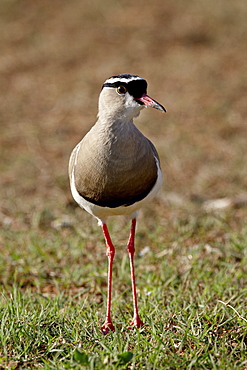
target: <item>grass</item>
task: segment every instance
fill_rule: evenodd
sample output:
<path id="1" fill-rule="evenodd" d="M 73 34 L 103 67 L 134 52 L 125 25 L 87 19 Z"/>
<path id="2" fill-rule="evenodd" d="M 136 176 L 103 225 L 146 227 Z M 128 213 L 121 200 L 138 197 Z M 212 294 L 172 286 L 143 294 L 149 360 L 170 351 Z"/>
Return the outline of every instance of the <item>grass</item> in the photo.
<path id="1" fill-rule="evenodd" d="M 2 0 L 0 4 L 0 48 L 0 81 L 2 89 L 0 96 L 0 310 L 0 369 L 116 369 L 247 369 L 246 264 L 247 229 L 246 124 L 246 0 L 225 1 L 199 0 L 169 2 L 164 0 L 152 2 L 124 0 L 93 0 L 50 1 Z M 98 95 L 103 81 L 111 75 L 128 72 L 138 74 L 149 81 L 148 93 L 167 108 L 166 116 L 150 109 L 143 112 L 135 124 L 153 141 L 158 150 L 164 175 L 164 185 L 156 200 L 142 211 L 138 220 L 135 260 L 140 314 L 147 327 L 141 330 L 125 330 L 133 315 L 128 257 L 125 249 L 130 227 L 121 218 L 110 221 L 109 228 L 117 251 L 114 264 L 113 315 L 116 332 L 103 337 L 99 329 L 104 319 L 106 302 L 107 262 L 102 232 L 93 219 L 73 204 L 69 188 L 67 170 L 69 153 L 96 120 Z"/>
<path id="2" fill-rule="evenodd" d="M 245 247 L 246 225 L 240 223 L 238 232 L 231 231 L 229 215 L 198 214 L 193 217 L 184 210 L 179 222 L 170 224 L 172 240 L 168 240 L 162 235 L 164 228 L 158 224 L 147 236 L 139 226 L 136 243 L 153 244 L 153 240 L 159 240 L 154 249 L 150 247 L 142 256 L 137 249 L 136 264 L 140 310 L 147 327 L 141 330 L 126 330 L 132 315 L 132 304 L 127 253 L 118 247 L 114 269 L 113 317 L 117 332 L 102 337 L 99 327 L 104 318 L 106 298 L 106 277 L 107 263 L 104 254 L 103 239 L 96 225 L 83 236 L 76 231 L 79 224 L 69 228 L 64 227 L 57 230 L 40 228 L 14 239 L 10 230 L 4 230 L 11 242 L 1 258 L 3 289 L 1 297 L 1 328 L 0 332 L 1 354 L 1 367 L 6 368 L 30 368 L 59 369 L 70 368 L 113 369 L 118 368 L 175 369 L 179 368 L 200 369 L 242 369 L 246 367 L 247 325 L 245 303 L 247 298 L 246 279 L 247 252 Z M 190 244 L 195 235 L 201 239 L 218 233 L 220 237 L 209 244 L 206 240 L 195 244 Z M 123 240 L 128 231 L 126 227 L 118 231 L 118 239 Z M 90 238 L 99 240 L 92 248 Z M 112 233 L 117 226 L 111 223 Z M 180 238 L 175 239 L 173 235 L 178 235 L 178 229 Z"/>

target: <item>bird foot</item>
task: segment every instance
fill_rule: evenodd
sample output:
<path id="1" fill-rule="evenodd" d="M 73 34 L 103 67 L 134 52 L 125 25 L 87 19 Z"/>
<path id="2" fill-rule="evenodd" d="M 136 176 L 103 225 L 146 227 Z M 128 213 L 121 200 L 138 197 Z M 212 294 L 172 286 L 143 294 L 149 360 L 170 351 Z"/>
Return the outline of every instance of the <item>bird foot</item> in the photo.
<path id="1" fill-rule="evenodd" d="M 112 322 L 111 321 L 109 322 L 106 321 L 101 327 L 101 330 L 104 335 L 108 334 L 111 331 L 113 331 L 114 333 L 115 329 L 115 328 Z"/>
<path id="2" fill-rule="evenodd" d="M 127 328 L 130 329 L 134 328 L 132 327 L 141 328 L 143 325 L 144 327 L 144 324 L 140 318 L 139 316 L 135 317 L 134 317 L 130 324 Z"/>

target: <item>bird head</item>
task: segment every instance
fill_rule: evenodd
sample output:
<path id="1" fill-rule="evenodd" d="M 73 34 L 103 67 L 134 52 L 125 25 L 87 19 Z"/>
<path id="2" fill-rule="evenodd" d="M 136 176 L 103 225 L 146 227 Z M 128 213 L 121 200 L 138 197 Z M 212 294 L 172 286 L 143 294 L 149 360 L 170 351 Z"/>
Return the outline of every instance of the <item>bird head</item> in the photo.
<path id="1" fill-rule="evenodd" d="M 119 75 L 113 76 L 106 80 L 103 85 L 99 100 L 99 116 L 110 116 L 116 118 L 125 117 L 128 121 L 139 115 L 141 110 L 145 107 L 150 107 L 158 109 L 164 112 L 166 112 L 164 107 L 156 101 L 147 95 L 147 84 L 146 80 L 136 75 L 126 74 L 121 74 Z"/>

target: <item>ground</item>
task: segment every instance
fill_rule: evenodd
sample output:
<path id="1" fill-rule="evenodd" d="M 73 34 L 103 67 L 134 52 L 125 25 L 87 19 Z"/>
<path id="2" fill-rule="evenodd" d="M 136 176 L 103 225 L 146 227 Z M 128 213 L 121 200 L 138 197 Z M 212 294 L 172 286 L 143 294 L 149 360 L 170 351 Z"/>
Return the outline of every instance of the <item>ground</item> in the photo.
<path id="1" fill-rule="evenodd" d="M 197 345 L 194 339 L 172 340 L 163 348 L 157 334 L 155 346 L 163 351 L 165 358 L 155 357 L 156 368 L 176 367 L 205 368 L 223 368 L 233 342 L 236 350 L 231 358 L 231 368 L 246 368 L 244 357 L 247 336 L 243 332 L 246 296 L 247 196 L 247 123 L 246 26 L 247 6 L 245 0 L 213 1 L 192 0 L 188 2 L 109 0 L 104 1 L 56 0 L 2 0 L 0 7 L 0 82 L 1 86 L 0 103 L 1 184 L 0 195 L 1 251 L 0 280 L 2 295 L 1 363 L 3 368 L 51 366 L 52 351 L 48 344 L 37 345 L 38 350 L 19 348 L 19 340 L 11 340 L 4 330 L 12 320 L 14 333 L 25 320 L 26 307 L 32 307 L 31 312 L 41 312 L 48 299 L 58 308 L 47 315 L 52 331 L 63 326 L 70 330 L 66 300 L 89 326 L 90 336 L 104 316 L 107 267 L 103 239 L 95 220 L 76 206 L 70 194 L 67 171 L 70 152 L 96 120 L 98 95 L 105 79 L 118 73 L 134 73 L 148 80 L 148 94 L 166 107 L 167 114 L 147 108 L 136 121 L 138 128 L 151 139 L 159 152 L 164 178 L 163 188 L 155 200 L 143 210 L 138 220 L 137 241 L 137 278 L 142 299 L 142 312 L 154 327 L 161 322 L 158 315 L 162 307 L 165 311 L 164 330 L 170 333 L 187 326 L 188 318 L 181 324 L 184 311 L 201 327 L 203 322 L 214 326 L 218 343 L 228 342 L 228 352 L 195 357 L 188 355 Z M 124 247 L 128 237 L 128 227 L 121 218 L 110 221 L 110 229 L 117 248 L 115 275 L 115 308 L 122 321 L 131 314 L 131 294 L 129 288 L 129 273 Z M 91 346 L 60 333 L 64 363 L 73 363 L 68 349 L 83 348 L 91 357 L 91 364 L 98 359 Z M 133 352 L 135 368 L 151 368 L 152 360 L 145 362 L 145 351 L 139 336 L 139 352 L 137 356 L 133 343 L 138 339 L 129 339 L 127 348 L 119 346 L 117 354 L 127 350 Z M 224 315 L 213 323 L 206 313 L 217 308 Z M 83 318 L 82 305 L 89 309 L 91 304 L 95 313 Z M 225 327 L 228 320 L 222 312 L 237 319 L 231 328 Z M 198 309 L 190 310 L 194 298 L 197 309 L 204 306 L 202 321 Z M 226 312 L 226 306 L 218 301 L 234 305 L 240 317 L 232 309 Z M 13 301 L 22 308 L 20 316 L 14 311 Z M 156 294 L 156 306 L 152 307 L 149 295 Z M 114 359 L 105 357 L 104 361 L 114 368 Z M 75 313 L 73 324 L 79 332 L 78 318 Z M 203 332 L 209 341 L 211 329 Z M 186 332 L 197 336 L 190 327 Z"/>

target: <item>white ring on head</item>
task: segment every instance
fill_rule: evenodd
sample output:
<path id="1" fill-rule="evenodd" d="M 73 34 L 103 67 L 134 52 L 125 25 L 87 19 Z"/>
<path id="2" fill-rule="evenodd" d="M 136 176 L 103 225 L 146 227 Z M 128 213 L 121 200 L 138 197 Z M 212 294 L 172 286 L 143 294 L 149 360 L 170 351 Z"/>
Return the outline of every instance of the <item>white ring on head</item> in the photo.
<path id="1" fill-rule="evenodd" d="M 129 78 L 121 77 L 116 77 L 107 79 L 104 83 L 104 84 L 107 83 L 113 83 L 118 82 L 122 83 L 120 82 L 128 83 L 135 80 L 144 80 L 144 79 L 138 76 L 133 76 Z"/>

